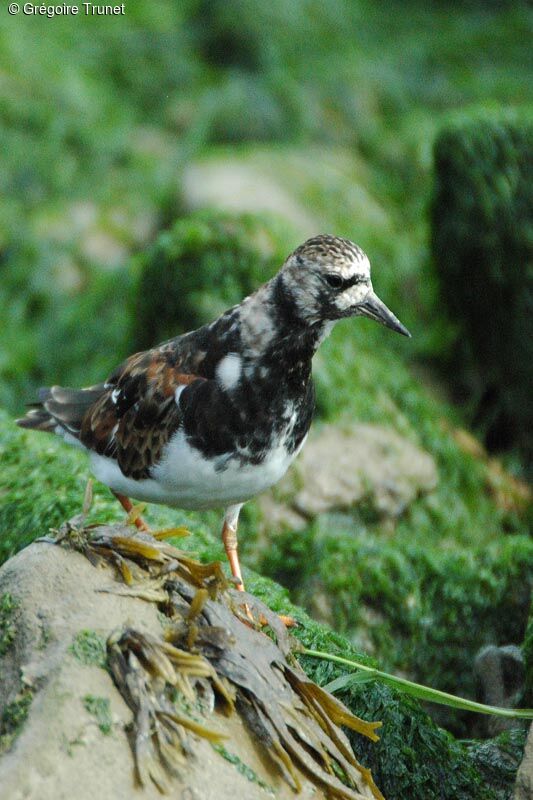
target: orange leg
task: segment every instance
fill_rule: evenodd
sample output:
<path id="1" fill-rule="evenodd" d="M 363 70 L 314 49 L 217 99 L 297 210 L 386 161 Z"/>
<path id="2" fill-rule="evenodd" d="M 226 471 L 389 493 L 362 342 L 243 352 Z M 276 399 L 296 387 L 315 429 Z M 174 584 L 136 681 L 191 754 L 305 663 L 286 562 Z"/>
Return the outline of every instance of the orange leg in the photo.
<path id="1" fill-rule="evenodd" d="M 228 507 L 224 520 L 222 534 L 222 538 L 227 558 L 229 562 L 232 575 L 236 580 L 236 588 L 241 591 L 244 591 L 244 585 L 238 555 L 237 529 L 239 513 L 242 505 Z"/>
<path id="2" fill-rule="evenodd" d="M 131 501 L 128 497 L 124 495 L 111 490 L 114 495 L 123 507 L 128 514 L 132 511 L 133 505 Z M 148 526 L 142 518 L 143 517 L 138 516 L 134 521 L 137 528 L 142 531 L 149 532 L 150 530 Z"/>
<path id="3" fill-rule="evenodd" d="M 236 580 L 236 584 L 235 588 L 244 593 L 244 582 L 242 578 L 241 567 L 239 563 L 239 555 L 237 551 L 237 527 L 239 520 L 239 515 L 242 505 L 230 506 L 226 511 L 224 518 L 224 524 L 222 530 L 222 539 L 231 570 L 231 573 Z M 256 622 L 248 605 L 244 605 L 244 610 L 253 627 L 257 622 L 263 626 L 268 624 L 262 613 Z M 291 617 L 280 615 L 278 616 L 287 629 L 297 627 L 297 622 Z"/>
<path id="4" fill-rule="evenodd" d="M 222 538 L 227 558 L 229 562 L 232 575 L 236 580 L 236 589 L 240 591 L 244 591 L 244 585 L 238 555 L 238 549 L 237 530 L 239 513 L 242 505 L 236 505 L 228 508 L 225 515 L 222 533 Z M 288 616 L 279 615 L 279 618 L 286 627 L 294 627 L 298 625 L 293 618 Z M 251 623 L 256 623 L 248 605 L 245 605 L 245 612 Z M 263 626 L 267 624 L 267 620 L 260 614 L 259 624 Z"/>

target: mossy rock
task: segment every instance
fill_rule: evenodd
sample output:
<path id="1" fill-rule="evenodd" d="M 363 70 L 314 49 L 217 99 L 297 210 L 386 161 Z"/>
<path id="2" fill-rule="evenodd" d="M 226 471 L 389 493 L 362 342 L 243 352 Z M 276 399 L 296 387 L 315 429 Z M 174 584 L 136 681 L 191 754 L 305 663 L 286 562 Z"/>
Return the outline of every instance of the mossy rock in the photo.
<path id="1" fill-rule="evenodd" d="M 475 415 L 490 444 L 500 447 L 518 443 L 532 458 L 533 444 L 530 421 L 533 415 L 533 340 L 531 336 L 531 309 L 533 302 L 533 223 L 530 210 L 533 203 L 531 168 L 533 157 L 533 125 L 532 121 L 475 119 L 451 125 L 441 132 L 435 144 L 435 185 L 432 209 L 432 242 L 433 256 L 440 278 L 442 296 L 458 328 L 456 346 L 450 358 L 463 386 L 470 394 Z"/>
<path id="2" fill-rule="evenodd" d="M 416 701 L 387 686 L 374 681 L 354 686 L 342 693 L 341 698 L 355 713 L 368 718 L 380 718 L 383 722 L 383 733 L 380 742 L 363 753 L 357 743 L 358 756 L 371 767 L 388 800 L 485 800 L 504 800 L 511 784 L 510 778 L 503 789 L 492 790 L 472 754 L 472 746 L 466 747 L 436 725 Z M 87 474 L 87 467 L 83 455 L 53 439 L 18 430 L 6 414 L 0 416 L 0 436 L 3 466 L 0 489 L 0 552 L 2 560 L 45 532 L 80 511 Z M 300 622 L 295 634 L 305 647 L 326 651 L 369 663 L 373 663 L 344 637 L 314 621 L 301 609 L 290 603 L 287 591 L 272 581 L 246 569 L 245 575 L 249 589 L 276 611 L 291 614 Z M 217 516 L 187 515 L 159 508 L 150 512 L 152 524 L 166 526 L 180 522 L 190 523 L 192 535 L 178 543 L 207 559 L 222 558 L 222 549 L 216 530 Z M 96 485 L 91 520 L 119 519 L 122 513 L 108 491 Z M 344 668 L 303 656 L 302 663 L 311 678 L 322 685 L 347 672 Z"/>
<path id="3" fill-rule="evenodd" d="M 171 229 L 162 233 L 149 251 L 139 259 L 137 267 L 139 275 L 135 301 L 135 344 L 140 350 L 211 321 L 232 305 L 236 304 L 270 278 L 279 268 L 288 254 L 287 246 L 288 232 L 281 221 L 248 214 L 235 214 L 213 211 L 200 211 L 178 220 Z"/>
<path id="4" fill-rule="evenodd" d="M 492 542 L 481 545 L 461 546 L 458 542 L 452 547 L 419 536 L 416 531 L 398 533 L 393 539 L 347 517 L 329 517 L 321 518 L 305 532 L 278 534 L 260 564 L 263 570 L 290 586 L 293 596 L 313 613 L 318 614 L 360 646 L 365 646 L 378 657 L 383 669 L 406 672 L 415 680 L 452 693 L 476 699 L 475 657 L 479 649 L 487 645 L 522 644 L 533 585 L 533 540 L 526 536 L 503 536 Z M 473 720 L 470 715 L 440 708 L 435 710 L 436 719 L 451 726 L 456 733 L 468 735 Z"/>

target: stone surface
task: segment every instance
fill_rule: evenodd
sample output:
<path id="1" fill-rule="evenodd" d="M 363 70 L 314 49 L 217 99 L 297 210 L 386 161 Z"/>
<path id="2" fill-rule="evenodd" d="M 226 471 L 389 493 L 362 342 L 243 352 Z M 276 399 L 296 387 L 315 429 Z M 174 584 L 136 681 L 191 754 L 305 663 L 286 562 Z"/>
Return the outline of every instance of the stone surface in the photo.
<path id="1" fill-rule="evenodd" d="M 513 708 L 520 704 L 520 700 L 523 694 L 525 674 L 524 658 L 520 647 L 513 645 L 500 646 L 492 645 L 487 645 L 477 653 L 474 664 L 474 672 L 479 683 L 480 693 L 480 701 L 488 705 L 509 708 Z M 487 716 L 479 720 L 480 730 L 481 735 L 493 737 L 506 730 L 510 730 L 517 727 L 517 721 L 509 718 Z"/>
<path id="2" fill-rule="evenodd" d="M 296 529 L 305 525 L 307 520 L 327 512 L 348 510 L 364 499 L 380 517 L 397 518 L 419 494 L 434 490 L 438 479 L 436 466 L 432 457 L 390 428 L 369 424 L 340 426 L 328 425 L 313 431 L 295 465 L 271 493 L 258 500 L 271 528 L 272 522 Z"/>
<path id="3" fill-rule="evenodd" d="M 311 236 L 317 232 L 317 224 L 314 219 L 281 184 L 267 171 L 231 158 L 225 158 L 220 160 L 212 159 L 191 164 L 184 171 L 182 185 L 184 200 L 190 210 L 212 207 L 235 212 L 269 212 L 283 217 L 290 222 L 303 238 Z"/>
<path id="4" fill-rule="evenodd" d="M 533 724 L 530 729 L 526 745 L 523 759 L 517 775 L 513 797 L 513 800 L 533 800 Z"/>
<path id="5" fill-rule="evenodd" d="M 133 715 L 117 690 L 107 670 L 99 666 L 82 664 L 72 652 L 72 644 L 79 631 L 94 631 L 105 639 L 112 630 L 127 623 L 159 635 L 161 626 L 155 604 L 136 598 L 101 592 L 115 583 L 112 573 L 108 568 L 94 568 L 83 555 L 44 543 L 34 543 L 7 562 L 0 571 L 0 596 L 11 593 L 17 604 L 12 621 L 16 631 L 14 639 L 0 660 L 0 717 L 25 686 L 32 688 L 33 696 L 28 716 L 10 750 L 0 755 L 0 796 L 5 800 L 77 800 L 140 798 L 150 800 L 162 797 L 154 785 L 139 786 L 135 778 L 134 765 L 126 728 Z M 197 739 L 186 773 L 178 780 L 172 796 L 180 800 L 221 800 L 238 797 L 254 800 L 263 800 L 271 795 L 216 752 L 205 740 Z M 270 763 L 266 762 L 236 713 L 229 719 L 215 713 L 209 720 L 211 726 L 227 733 L 226 750 L 250 768 L 256 777 L 273 788 L 277 798 L 293 798 L 293 793 Z M 84 704 L 87 695 L 108 700 L 111 714 L 111 731 L 105 736 Z M 325 796 L 305 780 L 301 800 Z"/>

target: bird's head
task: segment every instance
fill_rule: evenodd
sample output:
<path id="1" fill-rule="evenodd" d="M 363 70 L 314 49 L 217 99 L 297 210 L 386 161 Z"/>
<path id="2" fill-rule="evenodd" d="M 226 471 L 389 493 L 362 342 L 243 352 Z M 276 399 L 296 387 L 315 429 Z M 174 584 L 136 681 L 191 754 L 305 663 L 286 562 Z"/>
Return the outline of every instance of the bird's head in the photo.
<path id="1" fill-rule="evenodd" d="M 282 282 L 284 294 L 294 305 L 298 317 L 309 324 L 332 321 L 351 316 L 366 316 L 405 336 L 410 336 L 409 332 L 373 291 L 370 275 L 370 263 L 365 253 L 355 244 L 349 240 L 329 235 L 320 235 L 306 241 L 289 256 L 282 269 L 279 277 Z"/>

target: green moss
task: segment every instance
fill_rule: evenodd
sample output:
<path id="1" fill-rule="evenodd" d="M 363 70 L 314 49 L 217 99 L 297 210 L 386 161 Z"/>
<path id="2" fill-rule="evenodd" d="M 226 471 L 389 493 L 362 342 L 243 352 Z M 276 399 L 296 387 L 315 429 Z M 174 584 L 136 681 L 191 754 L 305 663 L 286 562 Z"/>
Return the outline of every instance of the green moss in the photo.
<path id="1" fill-rule="evenodd" d="M 0 343 L 0 406 L 11 408 L 14 413 L 22 413 L 25 404 L 35 400 L 37 389 L 49 381 L 61 385 L 85 385 L 98 382 L 105 378 L 127 354 L 129 321 L 126 307 L 120 316 L 108 301 L 111 294 L 121 295 L 126 306 L 131 286 L 131 279 L 127 271 L 123 270 L 118 274 L 89 274 L 83 276 L 84 290 L 75 300 L 59 287 L 57 278 L 49 273 L 47 282 L 41 275 L 42 284 L 20 283 L 20 278 L 8 263 L 3 285 L 0 289 L 0 301 L 6 309 L 5 335 Z"/>
<path id="2" fill-rule="evenodd" d="M 84 489 L 88 476 L 86 458 L 71 448 L 65 447 L 54 437 L 26 433 L 16 427 L 13 420 L 0 410 L 0 456 L 3 466 L 0 476 L 0 563 L 31 541 L 80 511 Z M 93 511 L 108 518 L 113 517 L 111 495 L 100 487 L 96 487 Z"/>
<path id="3" fill-rule="evenodd" d="M 0 755 L 4 752 L 10 749 L 17 737 L 20 733 L 28 716 L 33 697 L 33 692 L 28 688 L 24 688 L 13 701 L 6 706 L 3 711 L 0 718 Z"/>
<path id="4" fill-rule="evenodd" d="M 498 800 L 510 800 L 512 787 L 519 767 L 523 757 L 527 733 L 527 728 L 517 728 L 502 733 L 491 741 L 464 742 L 475 766 L 487 784 L 492 787 Z"/>
<path id="5" fill-rule="evenodd" d="M 416 526 L 402 528 L 392 541 L 357 523 L 334 524 L 331 519 L 325 519 L 297 536 L 290 532 L 278 535 L 263 561 L 263 569 L 291 584 L 294 597 L 308 608 L 320 608 L 315 594 L 326 599 L 335 627 L 357 641 L 369 642 L 379 658 L 379 667 L 385 670 L 407 672 L 413 679 L 451 693 L 476 698 L 473 664 L 477 651 L 488 643 L 520 643 L 523 639 L 533 580 L 533 541 L 527 536 L 508 536 L 483 545 L 444 547 L 418 532 Z M 440 711 L 438 717 L 459 734 L 467 735 L 470 718 L 454 711 Z"/>
<path id="6" fill-rule="evenodd" d="M 230 752 L 222 745 L 213 745 L 213 749 L 222 756 L 225 760 L 234 765 L 238 772 L 245 777 L 248 781 L 257 785 L 270 795 L 275 796 L 274 789 L 261 779 L 259 777 L 252 768 L 245 764 L 237 755 Z"/>
<path id="7" fill-rule="evenodd" d="M 58 17 L 37 39 L 28 26 L 17 26 L 6 39 L 1 68 L 5 77 L 0 143 L 4 157 L 1 184 L 2 337 L 0 343 L 0 399 L 18 412 L 39 383 L 83 384 L 101 379 L 129 350 L 132 273 L 123 268 L 99 277 L 100 257 L 91 246 L 104 234 L 124 248 L 124 258 L 176 218 L 179 172 L 209 142 L 278 138 L 299 148 L 266 147 L 261 155 L 263 169 L 295 196 L 319 227 L 354 237 L 372 254 L 377 289 L 416 335 L 411 343 L 399 342 L 368 322 L 342 323 L 321 350 L 317 363 L 319 410 L 325 420 L 342 414 L 392 425 L 436 456 L 440 478 L 438 491 L 414 504 L 396 526 L 397 553 L 375 520 L 355 519 L 357 548 L 348 545 L 354 529 L 317 527 L 279 541 L 265 565 L 304 595 L 320 556 L 337 621 L 348 631 L 360 610 L 354 598 L 387 616 L 368 627 L 380 657 L 423 672 L 434 655 L 435 678 L 466 680 L 470 655 L 460 628 L 474 629 L 462 567 L 472 581 L 476 644 L 487 620 L 491 635 L 500 635 L 508 613 L 513 637 L 519 635 L 524 616 L 522 555 L 527 566 L 531 555 L 522 540 L 528 524 L 519 514 L 496 506 L 490 495 L 485 467 L 461 453 L 439 423 L 442 417 L 460 423 L 461 416 L 429 396 L 404 368 L 409 353 L 442 351 L 443 330 L 453 341 L 427 261 L 426 207 L 431 169 L 429 144 L 448 110 L 475 103 L 519 106 L 531 100 L 528 35 L 531 15 L 524 4 L 510 4 L 503 14 L 476 4 L 463 4 L 451 15 L 447 7 L 413 2 L 384 7 L 368 2 L 276 2 L 260 7 L 232 0 L 213 3 L 160 4 L 156 12 L 144 2 L 136 4 L 119 30 L 112 19 L 100 19 L 98 34 L 89 44 L 83 30 Z M 88 470 L 84 457 L 49 437 L 17 431 L 6 417 L 0 416 L 0 561 L 80 509 Z M 217 516 L 149 510 L 153 524 L 189 523 L 195 535 L 182 545 L 207 558 L 223 555 L 216 534 Z M 203 285 L 213 277 L 214 287 L 186 315 L 190 321 L 213 313 L 247 286 L 247 276 L 228 286 L 211 252 L 213 276 L 200 267 Z M 120 519 L 123 514 L 105 489 L 97 486 L 92 519 Z M 267 599 L 281 608 L 288 604 L 280 587 L 257 581 Z M 473 140 L 471 158 L 483 187 L 493 178 L 479 170 L 479 155 L 487 152 Z M 252 556 L 253 511 L 241 526 L 248 559 Z M 493 262 L 510 278 L 499 247 Z M 201 227 L 194 216 L 187 230 L 193 239 Z M 241 226 L 236 236 L 245 246 L 249 228 Z M 491 207 L 483 188 L 483 224 Z M 515 144 L 504 134 L 505 159 Z M 509 224 L 508 207 L 496 222 Z M 508 546 L 499 542 L 504 531 L 511 534 Z M 531 364 L 512 355 L 512 365 Z M 505 327 L 511 341 L 515 323 Z M 350 575 L 345 559 L 355 559 Z M 382 774 L 394 775 L 392 762 Z M 527 235 L 526 224 L 513 231 Z M 495 571 L 501 556 L 503 574 Z"/>
<path id="8" fill-rule="evenodd" d="M 170 230 L 161 234 L 155 244 L 138 262 L 139 277 L 135 308 L 132 317 L 135 321 L 135 348 L 142 349 L 209 322 L 250 293 L 271 277 L 286 257 L 287 252 L 281 245 L 283 238 L 280 222 L 249 214 L 232 214 L 215 211 L 201 211 L 178 220 Z"/>
<path id="9" fill-rule="evenodd" d="M 405 367 L 402 341 L 383 339 L 388 334 L 369 321 L 343 321 L 323 344 L 315 360 L 319 414 L 328 421 L 349 419 L 389 426 L 434 457 L 439 479 L 435 490 L 413 501 L 396 521 L 382 520 L 360 506 L 350 514 L 332 514 L 318 519 L 303 530 L 268 531 L 267 542 L 243 538 L 244 551 L 255 568 L 290 587 L 293 598 L 315 613 L 320 613 L 355 641 L 371 645 L 383 669 L 405 671 L 421 682 L 474 698 L 473 662 L 478 649 L 487 644 L 522 643 L 532 585 L 533 549 L 530 534 L 532 506 L 522 507 L 513 501 L 512 478 L 504 478 L 504 498 L 498 497 L 490 464 L 463 451 L 454 438 L 454 428 L 462 425 L 458 412 L 424 386 Z M 438 717 L 460 735 L 468 735 L 469 718 L 440 712 Z"/>
<path id="10" fill-rule="evenodd" d="M 107 662 L 106 640 L 102 636 L 94 631 L 88 630 L 82 630 L 77 633 L 69 650 L 75 658 L 82 663 L 88 666 L 96 666 L 106 668 Z"/>
<path id="11" fill-rule="evenodd" d="M 76 747 L 83 747 L 87 744 L 82 734 L 79 735 L 71 740 L 62 733 L 61 741 L 63 749 L 70 758 L 74 757 Z"/>
<path id="12" fill-rule="evenodd" d="M 5 654 L 13 642 L 16 636 L 16 627 L 13 621 L 13 615 L 19 604 L 17 600 L 9 593 L 3 593 L 0 597 L 0 656 Z"/>
<path id="13" fill-rule="evenodd" d="M 83 703 L 85 708 L 91 715 L 95 717 L 96 721 L 101 732 L 105 735 L 109 735 L 112 730 L 112 723 L 110 701 L 108 698 L 86 695 L 83 699 Z"/>
<path id="14" fill-rule="evenodd" d="M 495 800 L 496 796 L 492 786 L 482 776 L 471 759 L 465 747 L 436 725 L 420 708 L 418 704 L 380 684 L 363 685 L 339 696 L 350 707 L 359 709 L 359 714 L 364 717 L 383 720 L 383 727 L 380 731 L 380 741 L 374 746 L 350 736 L 355 751 L 362 763 L 371 767 L 376 782 L 388 800 L 403 800 L 408 797 L 412 800 Z M 509 789 L 512 785 L 512 779 L 508 784 Z"/>
<path id="15" fill-rule="evenodd" d="M 533 281 L 530 265 L 533 259 L 533 230 L 530 211 L 533 200 L 530 166 L 533 155 L 533 123 L 529 120 L 503 119 L 470 119 L 444 128 L 435 144 L 436 182 L 432 213 L 433 256 L 440 276 L 443 298 L 457 326 L 457 336 L 449 358 L 456 381 L 471 394 L 473 411 L 489 442 L 500 448 L 516 443 L 533 457 L 533 441 L 530 422 L 533 414 L 533 347 L 530 332 L 531 301 Z"/>
<path id="16" fill-rule="evenodd" d="M 40 638 L 38 646 L 40 650 L 45 650 L 47 647 L 51 639 L 51 632 L 49 627 L 43 622 L 41 625 L 40 634 Z"/>

